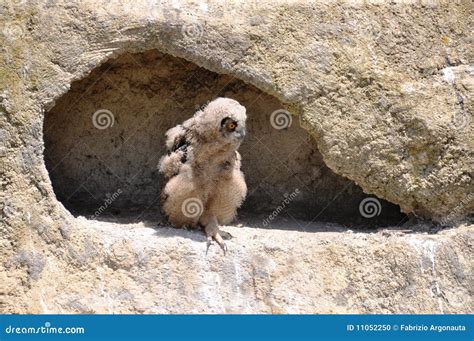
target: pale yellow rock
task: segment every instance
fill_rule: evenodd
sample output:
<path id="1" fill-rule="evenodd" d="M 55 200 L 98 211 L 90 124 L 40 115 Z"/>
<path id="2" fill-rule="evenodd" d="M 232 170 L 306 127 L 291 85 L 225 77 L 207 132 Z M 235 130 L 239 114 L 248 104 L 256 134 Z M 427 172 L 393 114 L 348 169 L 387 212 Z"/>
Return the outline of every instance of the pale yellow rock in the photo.
<path id="1" fill-rule="evenodd" d="M 0 313 L 65 313 L 69 312 L 134 313 L 252 313 L 471 313 L 473 304 L 473 228 L 468 219 L 474 208 L 474 164 L 472 40 L 470 36 L 470 1 L 385 2 L 379 1 L 164 2 L 159 6 L 150 1 L 117 2 L 103 1 L 6 1 L 0 3 L 0 281 Z M 196 232 L 122 224 L 116 225 L 73 217 L 56 199 L 44 161 L 43 116 L 70 88 L 73 81 L 82 79 L 107 60 L 129 52 L 143 52 L 153 49 L 184 59 L 216 73 L 234 76 L 269 94 L 286 105 L 314 138 L 326 165 L 335 173 L 354 181 L 365 191 L 400 206 L 404 212 L 458 227 L 427 235 L 421 231 L 437 231 L 429 222 L 409 234 L 366 232 L 350 233 L 344 227 L 320 233 L 227 227 L 236 238 L 229 242 L 230 254 L 225 258 L 214 249 L 206 259 L 204 237 Z"/>

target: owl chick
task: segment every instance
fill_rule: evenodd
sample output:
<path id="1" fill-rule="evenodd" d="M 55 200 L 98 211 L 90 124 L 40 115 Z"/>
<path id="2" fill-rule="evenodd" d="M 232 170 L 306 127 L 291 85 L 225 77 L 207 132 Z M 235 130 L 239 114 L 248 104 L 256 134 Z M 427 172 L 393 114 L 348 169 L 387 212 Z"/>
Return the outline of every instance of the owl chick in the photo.
<path id="1" fill-rule="evenodd" d="M 227 98 L 217 98 L 211 102 L 203 109 L 198 111 L 189 119 L 166 132 L 166 139 L 167 155 L 163 156 L 159 163 L 159 171 L 164 175 L 166 182 L 161 194 L 161 207 L 164 214 L 175 227 L 184 227 L 203 228 L 207 236 L 207 250 L 214 239 L 226 254 L 227 248 L 218 225 L 229 224 L 235 217 L 237 208 L 241 206 L 247 192 L 247 188 L 243 174 L 240 169 L 241 165 L 241 158 L 238 149 L 246 133 L 246 109 L 235 100 Z"/>

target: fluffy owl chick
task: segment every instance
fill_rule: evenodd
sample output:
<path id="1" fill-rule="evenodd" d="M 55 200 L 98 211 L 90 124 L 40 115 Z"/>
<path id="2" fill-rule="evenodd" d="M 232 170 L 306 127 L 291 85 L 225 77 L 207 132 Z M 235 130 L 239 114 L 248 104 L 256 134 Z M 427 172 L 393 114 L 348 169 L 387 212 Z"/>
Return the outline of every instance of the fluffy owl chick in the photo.
<path id="1" fill-rule="evenodd" d="M 160 172 L 164 175 L 166 182 L 161 194 L 161 206 L 164 214 L 173 225 L 179 227 L 203 227 L 208 239 L 207 249 L 214 239 L 226 253 L 227 248 L 221 234 L 219 226 L 230 223 L 235 217 L 237 208 L 241 206 L 247 192 L 244 176 L 240 169 L 241 164 L 238 149 L 246 133 L 246 109 L 235 100 L 227 98 L 217 98 L 211 102 L 203 109 L 196 112 L 193 117 L 166 132 L 166 140 L 167 154 L 161 158 L 159 165 Z"/>

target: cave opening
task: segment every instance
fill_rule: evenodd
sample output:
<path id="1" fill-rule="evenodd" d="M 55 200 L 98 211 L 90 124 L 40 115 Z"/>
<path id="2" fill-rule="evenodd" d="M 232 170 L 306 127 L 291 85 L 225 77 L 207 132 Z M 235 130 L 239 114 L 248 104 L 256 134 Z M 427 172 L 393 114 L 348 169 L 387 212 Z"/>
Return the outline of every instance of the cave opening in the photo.
<path id="1" fill-rule="evenodd" d="M 185 60 L 153 50 L 140 53 L 125 53 L 100 65 L 84 78 L 72 83 L 70 91 L 57 100 L 54 107 L 46 113 L 44 121 L 45 162 L 57 198 L 71 213 L 101 220 L 130 221 L 148 220 L 158 222 L 162 221 L 159 204 L 161 181 L 157 168 L 158 161 L 165 151 L 164 144 L 166 130 L 190 117 L 200 106 L 217 97 L 229 97 L 237 100 L 248 109 L 248 134 L 240 149 L 242 164 L 248 187 L 248 196 L 239 211 L 237 221 L 251 226 L 310 230 L 313 222 L 329 222 L 351 227 L 397 225 L 405 219 L 398 206 L 366 194 L 352 181 L 334 173 L 326 166 L 314 140 L 300 125 L 296 117 L 288 116 L 282 103 L 276 98 L 232 76 L 214 73 Z M 361 211 L 361 202 L 369 200 L 373 204 L 364 215 Z"/>

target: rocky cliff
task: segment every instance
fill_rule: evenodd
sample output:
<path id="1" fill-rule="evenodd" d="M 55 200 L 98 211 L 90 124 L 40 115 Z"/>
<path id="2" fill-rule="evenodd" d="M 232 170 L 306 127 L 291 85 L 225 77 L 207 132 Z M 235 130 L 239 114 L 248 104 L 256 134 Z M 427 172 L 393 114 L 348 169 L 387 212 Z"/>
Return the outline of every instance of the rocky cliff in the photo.
<path id="1" fill-rule="evenodd" d="M 473 279 L 472 215 L 474 207 L 473 70 L 470 1 L 445 2 L 433 1 L 311 1 L 188 2 L 118 1 L 7 1 L 0 3 L 0 172 L 1 176 L 0 225 L 0 311 L 20 313 L 91 312 L 325 313 L 348 312 L 375 313 L 472 313 Z M 149 155 L 159 159 L 163 131 L 217 93 L 238 98 L 250 108 L 254 142 L 246 147 L 248 181 L 252 186 L 241 226 L 225 227 L 233 236 L 226 258 L 214 247 L 206 257 L 203 235 L 198 232 L 172 229 L 161 222 L 156 200 L 159 187 Z M 358 204 L 368 197 L 375 203 L 376 214 L 361 211 Z M 297 189 L 302 190 L 291 209 L 282 204 Z M 108 121 L 93 121 L 94 114 L 109 111 Z M 135 212 L 132 219 L 121 212 L 132 205 Z M 120 152 L 127 141 L 135 141 L 132 149 Z M 377 221 L 380 210 L 387 216 Z"/>

